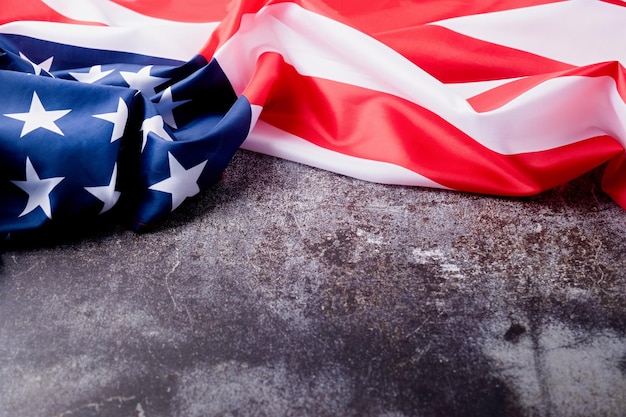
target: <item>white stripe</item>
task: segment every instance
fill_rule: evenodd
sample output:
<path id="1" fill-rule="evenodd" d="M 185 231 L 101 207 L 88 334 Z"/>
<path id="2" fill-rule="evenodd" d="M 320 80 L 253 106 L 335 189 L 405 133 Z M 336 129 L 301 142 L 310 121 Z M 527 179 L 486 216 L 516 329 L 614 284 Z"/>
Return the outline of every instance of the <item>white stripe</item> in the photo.
<path id="1" fill-rule="evenodd" d="M 440 21 L 434 24 L 477 39 L 529 52 L 559 61 L 579 66 L 616 60 L 626 65 L 626 49 L 623 44 L 626 37 L 626 7 L 619 6 L 595 0 L 571 0 L 548 4 L 491 13 L 473 15 Z"/>
<path id="2" fill-rule="evenodd" d="M 626 104 L 618 93 L 615 80 L 609 76 L 593 77 L 572 76 L 551 79 L 533 88 L 500 108 L 479 115 L 477 121 L 483 125 L 475 129 L 474 135 L 482 134 L 483 144 L 503 154 L 511 154 L 547 150 L 596 136 L 610 135 L 626 146 Z"/>
<path id="3" fill-rule="evenodd" d="M 447 188 L 419 174 L 405 168 L 388 163 L 359 158 L 338 153 L 315 145 L 299 137 L 279 129 L 259 120 L 241 148 L 301 163 L 344 175 L 372 182 L 401 185 L 419 186 L 435 188 Z"/>
<path id="4" fill-rule="evenodd" d="M 461 83 L 447 83 L 446 86 L 447 89 L 464 98 L 467 99 L 513 81 L 520 79 L 519 77 L 515 78 L 496 80 L 484 81 Z"/>
<path id="5" fill-rule="evenodd" d="M 243 15 L 239 31 L 215 52 L 215 57 L 227 75 L 237 94 L 241 94 L 249 81 L 255 68 L 258 57 L 265 52 L 278 52 L 302 74 L 341 82 L 345 82 L 411 99 L 421 105 L 427 106 L 419 97 L 430 93 L 429 103 L 436 102 L 439 107 L 457 106 L 463 109 L 471 109 L 465 100 L 446 90 L 443 84 L 390 48 L 357 30 L 333 20 L 309 11 L 291 3 L 281 3 L 265 7 L 255 14 Z"/>
<path id="6" fill-rule="evenodd" d="M 178 22 L 150 17 L 124 7 L 108 0 L 39 0 L 58 13 L 71 19 L 81 21 L 102 23 L 108 26 L 150 26 L 148 27 L 174 25 L 178 26 L 195 25 L 191 23 Z"/>
<path id="7" fill-rule="evenodd" d="M 251 121 L 248 133 L 249 136 L 258 121 L 258 120 L 262 111 L 263 108 L 264 107 L 252 104 L 250 105 L 251 109 Z"/>
<path id="8" fill-rule="evenodd" d="M 504 154 L 512 154 L 545 150 L 604 134 L 617 134 L 622 143 L 626 142 L 622 126 L 626 106 L 617 94 L 614 81 L 609 77 L 600 78 L 568 77 L 548 81 L 534 88 L 496 111 L 478 114 L 454 88 L 442 84 L 393 50 L 361 32 L 292 4 L 283 3 L 266 7 L 258 13 L 244 16 L 239 31 L 216 52 L 216 57 L 238 94 L 242 92 L 252 76 L 258 57 L 266 51 L 278 52 L 301 74 L 323 78 L 395 95 L 417 104 L 435 113 L 489 149 Z"/>
<path id="9" fill-rule="evenodd" d="M 45 22 L 19 21 L 0 26 L 0 33 L 28 36 L 64 44 L 82 47 L 134 53 L 183 61 L 187 61 L 196 55 L 202 48 L 219 22 L 194 23 L 180 22 L 154 18 L 135 12 L 107 0 L 42 0 L 46 5 L 62 15 L 74 20 L 101 23 L 109 27 L 103 27 Z"/>
<path id="10" fill-rule="evenodd" d="M 199 52 L 218 23 L 196 24 L 169 24 L 162 26 L 114 27 L 104 27 L 46 22 L 20 21 L 10 23 L 0 26 L 0 34 L 10 34 L 26 36 L 79 47 L 125 52 L 183 61 L 188 61 Z"/>

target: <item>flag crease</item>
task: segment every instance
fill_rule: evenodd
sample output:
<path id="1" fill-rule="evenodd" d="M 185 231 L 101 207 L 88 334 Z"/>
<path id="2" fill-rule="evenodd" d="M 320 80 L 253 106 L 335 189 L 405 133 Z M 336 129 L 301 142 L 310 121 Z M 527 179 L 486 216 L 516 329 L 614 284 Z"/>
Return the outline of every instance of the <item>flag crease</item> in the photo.
<path id="1" fill-rule="evenodd" d="M 115 212 L 135 230 L 151 227 L 188 200 L 219 180 L 236 150 L 241 147 L 370 181 L 511 196 L 533 195 L 571 180 L 605 163 L 602 188 L 619 205 L 626 208 L 626 84 L 625 75 L 626 3 L 619 1 L 482 0 L 473 2 L 393 1 L 364 5 L 342 0 L 181 0 L 174 2 L 158 0 L 24 0 L 0 11 L 0 233 L 6 234 L 79 218 L 94 220 L 104 213 Z"/>

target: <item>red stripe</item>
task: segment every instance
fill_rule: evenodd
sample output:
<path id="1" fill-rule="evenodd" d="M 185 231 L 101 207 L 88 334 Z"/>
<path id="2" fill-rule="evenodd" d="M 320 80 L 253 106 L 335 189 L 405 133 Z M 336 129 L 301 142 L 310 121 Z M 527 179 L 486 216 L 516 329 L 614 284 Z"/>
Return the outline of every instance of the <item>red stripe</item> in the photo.
<path id="1" fill-rule="evenodd" d="M 272 88 L 250 89 L 245 92 L 252 103 L 265 101 L 261 119 L 279 128 L 332 151 L 372 160 L 388 162 L 410 169 L 440 184 L 458 190 L 507 195 L 531 195 L 555 186 L 581 175 L 623 151 L 622 146 L 614 140 L 605 136 L 593 138 L 552 150 L 516 155 L 503 155 L 486 148 L 435 114 L 415 104 L 394 96 L 332 81 L 301 76 L 276 53 L 267 53 L 260 58 L 254 80 Z M 255 93 L 268 97 L 253 97 Z"/>
<path id="2" fill-rule="evenodd" d="M 283 3 L 292 3 L 355 28 L 390 45 L 394 45 L 395 34 L 389 33 L 411 28 L 444 19 L 482 13 L 494 12 L 560 2 L 552 0 L 478 0 L 471 2 L 461 2 L 453 0 L 444 0 L 436 2 L 416 2 L 397 0 L 388 0 L 383 3 L 377 2 L 362 2 L 351 0 L 244 0 L 231 3 L 233 7 L 224 18 L 201 53 L 208 59 L 212 57 L 216 49 L 236 33 L 240 26 L 242 15 L 250 13 L 256 13 L 262 8 L 269 5 Z"/>
<path id="3" fill-rule="evenodd" d="M 626 7 L 626 2 L 625 4 L 624 0 L 600 0 L 603 2 L 612 4 L 623 7 Z"/>
<path id="4" fill-rule="evenodd" d="M 483 41 L 460 34 L 443 27 L 431 25 L 423 25 L 381 34 L 378 39 L 410 60 L 418 66 L 439 80 L 445 83 L 458 83 L 513 78 L 550 72 L 562 71 L 574 68 L 574 66 L 527 52 Z"/>
<path id="5" fill-rule="evenodd" d="M 100 25 L 97 23 L 76 21 L 58 13 L 39 0 L 19 0 L 8 6 L 3 7 L 0 16 L 0 24 L 2 24 L 19 21 L 41 21 L 63 23 L 85 24 L 92 25 Z"/>
<path id="6" fill-rule="evenodd" d="M 502 85 L 468 99 L 468 101 L 477 112 L 489 112 L 502 106 L 538 85 L 550 79 L 566 76 L 574 76 L 597 77 L 607 76 L 611 77 L 615 80 L 617 91 L 626 103 L 626 72 L 623 66 L 618 62 L 606 62 L 572 69 L 555 73 L 542 75 L 518 80 Z"/>
<path id="7" fill-rule="evenodd" d="M 212 22 L 221 21 L 227 13 L 227 0 L 176 0 L 175 2 L 170 0 L 110 0 L 115 3 L 142 14 L 157 18 L 185 22 Z"/>
<path id="8" fill-rule="evenodd" d="M 377 34 L 434 22 L 445 19 L 483 13 L 495 12 L 560 2 L 552 0 L 483 0 L 465 1 L 451 0 L 429 1 L 405 1 L 399 0 L 375 1 L 333 0 L 323 0 L 330 8 L 336 11 L 350 21 L 352 25 L 369 34 L 378 38 Z"/>

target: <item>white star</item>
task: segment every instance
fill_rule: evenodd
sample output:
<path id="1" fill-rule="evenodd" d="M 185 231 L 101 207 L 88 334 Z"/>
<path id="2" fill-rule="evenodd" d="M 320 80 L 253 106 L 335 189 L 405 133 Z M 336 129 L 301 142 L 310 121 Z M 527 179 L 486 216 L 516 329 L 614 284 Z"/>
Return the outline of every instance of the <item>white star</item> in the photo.
<path id="1" fill-rule="evenodd" d="M 186 198 L 194 196 L 200 192 L 197 182 L 205 167 L 207 160 L 189 169 L 185 169 L 172 154 L 168 151 L 168 158 L 170 173 L 170 177 L 149 187 L 149 189 L 163 192 L 171 194 L 172 198 L 172 211 L 178 207 Z"/>
<path id="2" fill-rule="evenodd" d="M 163 139 L 167 141 L 174 141 L 167 132 L 165 128 L 162 116 L 157 115 L 143 121 L 142 125 L 140 130 L 143 132 L 143 138 L 141 150 L 143 152 L 144 149 L 147 142 L 148 135 L 150 132 L 154 133 Z"/>
<path id="3" fill-rule="evenodd" d="M 91 84 L 105 77 L 114 72 L 113 70 L 102 71 L 102 65 L 96 65 L 91 67 L 87 73 L 77 72 L 70 72 L 68 73 L 78 81 L 83 83 L 87 83 Z"/>
<path id="4" fill-rule="evenodd" d="M 149 97 L 155 94 L 155 88 L 168 80 L 167 78 L 161 78 L 150 75 L 151 66 L 146 66 L 136 73 L 132 72 L 120 71 L 120 74 L 124 79 L 131 89 L 139 90 Z"/>
<path id="5" fill-rule="evenodd" d="M 60 135 L 64 137 L 63 133 L 54 122 L 67 114 L 72 110 L 60 110 L 46 111 L 41 102 L 36 92 L 34 91 L 29 111 L 25 113 L 20 113 L 4 114 L 4 116 L 25 122 L 21 132 L 20 138 L 33 131 L 39 128 L 43 128 Z"/>
<path id="6" fill-rule="evenodd" d="M 120 192 L 115 190 L 116 181 L 117 177 L 117 162 L 114 166 L 112 175 L 108 185 L 100 186 L 88 187 L 84 187 L 87 191 L 103 202 L 105 203 L 100 213 L 101 214 L 111 209 L 117 202 L 121 194 Z"/>
<path id="7" fill-rule="evenodd" d="M 126 104 L 122 98 L 119 98 L 117 110 L 116 112 L 94 115 L 92 116 L 113 123 L 113 130 L 110 142 L 112 143 L 122 137 L 124 132 L 126 123 L 128 116 L 128 108 Z"/>
<path id="8" fill-rule="evenodd" d="M 173 113 L 173 109 L 192 100 L 187 100 L 173 101 L 172 90 L 170 86 L 164 90 L 162 95 L 159 101 L 156 105 L 157 109 L 162 116 L 165 122 L 171 127 L 176 129 L 177 127 Z"/>
<path id="9" fill-rule="evenodd" d="M 26 181 L 10 181 L 28 194 L 28 201 L 26 206 L 22 213 L 18 216 L 21 217 L 30 213 L 38 207 L 41 207 L 48 218 L 51 218 L 51 208 L 49 196 L 51 192 L 65 177 L 57 177 L 45 179 L 40 179 L 29 158 L 27 156 L 26 163 Z"/>
<path id="10" fill-rule="evenodd" d="M 21 58 L 29 62 L 33 67 L 35 75 L 40 75 L 42 70 L 43 70 L 50 75 L 50 70 L 54 57 L 50 57 L 42 62 L 38 64 L 37 64 L 32 61 L 21 52 L 19 54 Z"/>

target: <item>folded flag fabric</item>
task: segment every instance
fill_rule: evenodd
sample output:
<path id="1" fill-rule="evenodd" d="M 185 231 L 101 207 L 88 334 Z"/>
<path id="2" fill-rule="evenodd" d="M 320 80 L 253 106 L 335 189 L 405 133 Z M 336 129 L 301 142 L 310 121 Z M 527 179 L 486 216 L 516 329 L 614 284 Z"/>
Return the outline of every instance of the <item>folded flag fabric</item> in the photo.
<path id="1" fill-rule="evenodd" d="M 33 229 L 49 223 L 96 216 L 114 210 L 136 230 L 152 226 L 186 200 L 217 181 L 237 149 L 241 147 L 375 182 L 443 188 L 498 195 L 532 195 L 566 182 L 607 162 L 601 187 L 620 205 L 626 208 L 626 81 L 624 75 L 626 27 L 626 3 L 618 0 L 543 1 L 539 0 L 418 1 L 390 0 L 369 3 L 344 0 L 80 0 L 20 0 L 0 12 L 0 233 Z"/>

